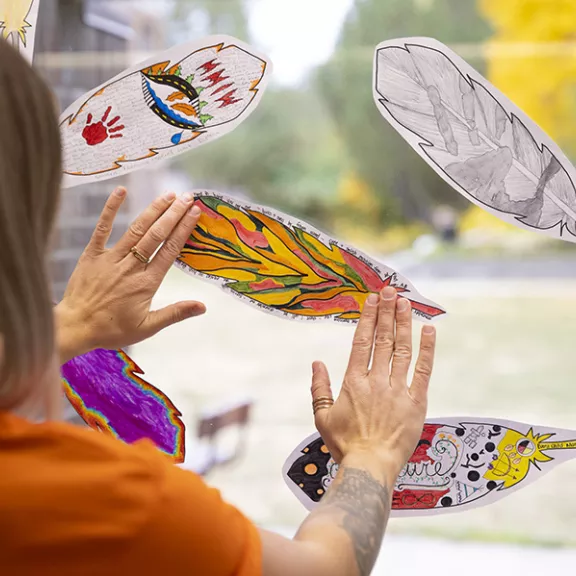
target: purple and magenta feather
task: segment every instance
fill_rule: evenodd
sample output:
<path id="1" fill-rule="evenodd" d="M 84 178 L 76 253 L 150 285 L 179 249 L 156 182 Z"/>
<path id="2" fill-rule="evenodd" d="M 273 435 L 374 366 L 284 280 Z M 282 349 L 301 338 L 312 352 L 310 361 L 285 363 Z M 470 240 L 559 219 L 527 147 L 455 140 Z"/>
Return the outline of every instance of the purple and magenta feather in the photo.
<path id="1" fill-rule="evenodd" d="M 180 418 L 181 414 L 165 394 L 138 376 L 144 373 L 127 354 L 121 350 L 110 350 L 98 349 L 69 361 L 61 369 L 64 389 L 67 397 L 77 412 L 90 427 L 109 434 L 129 444 L 144 438 L 152 440 L 160 450 L 166 453 L 179 463 L 184 461 L 185 450 L 184 441 L 185 427 Z"/>

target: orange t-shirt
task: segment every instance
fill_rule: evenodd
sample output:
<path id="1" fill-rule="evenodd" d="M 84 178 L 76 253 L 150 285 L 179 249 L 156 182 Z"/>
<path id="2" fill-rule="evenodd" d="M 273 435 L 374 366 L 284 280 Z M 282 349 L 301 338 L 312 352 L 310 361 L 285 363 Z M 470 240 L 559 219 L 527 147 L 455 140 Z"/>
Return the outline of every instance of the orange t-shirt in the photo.
<path id="1" fill-rule="evenodd" d="M 179 574 L 186 576 L 259 576 L 261 572 L 261 545 L 257 529 L 235 508 L 223 502 L 218 491 L 207 487 L 198 476 L 175 466 L 148 441 L 129 446 L 97 432 L 62 423 L 33 424 L 8 413 L 0 413 L 0 575 L 5 576 L 35 575 L 50 576 L 133 576 Z"/>

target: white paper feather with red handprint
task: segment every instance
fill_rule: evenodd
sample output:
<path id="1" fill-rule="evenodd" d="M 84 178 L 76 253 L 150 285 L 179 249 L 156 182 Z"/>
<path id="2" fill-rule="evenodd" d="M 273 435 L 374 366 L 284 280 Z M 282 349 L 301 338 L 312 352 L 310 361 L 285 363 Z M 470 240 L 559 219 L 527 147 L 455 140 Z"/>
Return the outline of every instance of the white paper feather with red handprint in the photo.
<path id="1" fill-rule="evenodd" d="M 442 43 L 429 38 L 404 38 L 382 42 L 376 48 L 374 66 L 373 93 L 378 110 L 418 153 L 444 180 L 474 203 L 505 221 L 524 229 L 545 233 L 555 238 L 576 242 L 576 170 L 556 144 L 524 113 L 475 70 Z"/>
<path id="2" fill-rule="evenodd" d="M 125 71 L 79 99 L 62 114 L 60 124 L 64 157 L 64 186 L 68 187 L 114 177 L 187 151 L 228 133 L 246 119 L 258 104 L 271 72 L 271 65 L 265 56 L 258 54 L 249 46 L 232 37 L 224 36 L 212 36 L 199 41 L 175 47 Z"/>

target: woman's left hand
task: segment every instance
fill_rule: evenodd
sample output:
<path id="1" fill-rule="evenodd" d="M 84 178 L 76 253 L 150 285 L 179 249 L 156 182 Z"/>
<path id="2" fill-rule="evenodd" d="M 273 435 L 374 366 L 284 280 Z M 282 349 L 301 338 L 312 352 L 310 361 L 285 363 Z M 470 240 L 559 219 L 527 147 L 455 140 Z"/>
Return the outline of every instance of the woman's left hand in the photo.
<path id="1" fill-rule="evenodd" d="M 182 301 L 155 311 L 150 310 L 152 299 L 197 223 L 201 213 L 199 207 L 192 208 L 194 198 L 187 194 L 177 199 L 175 194 L 170 193 L 156 199 L 133 223 L 114 247 L 107 249 L 106 244 L 110 236 L 114 220 L 126 195 L 125 188 L 118 188 L 107 200 L 95 230 L 70 279 L 63 298 L 55 309 L 58 344 L 62 363 L 96 348 L 114 349 L 128 346 L 149 338 L 161 330 L 180 321 L 203 314 L 206 306 L 197 301 Z"/>

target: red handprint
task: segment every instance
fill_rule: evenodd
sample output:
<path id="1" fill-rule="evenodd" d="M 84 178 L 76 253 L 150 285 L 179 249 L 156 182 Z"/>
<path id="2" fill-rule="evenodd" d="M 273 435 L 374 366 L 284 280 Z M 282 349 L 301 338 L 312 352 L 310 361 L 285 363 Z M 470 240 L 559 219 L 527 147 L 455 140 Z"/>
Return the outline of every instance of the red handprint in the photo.
<path id="1" fill-rule="evenodd" d="M 93 117 L 92 114 L 88 114 L 86 127 L 83 130 L 82 135 L 89 146 L 97 145 L 105 141 L 108 137 L 113 138 L 120 138 L 124 135 L 120 133 L 125 127 L 124 125 L 114 126 L 120 119 L 118 115 L 108 122 L 107 121 L 111 111 L 111 105 L 106 110 L 100 122 L 92 124 Z"/>

